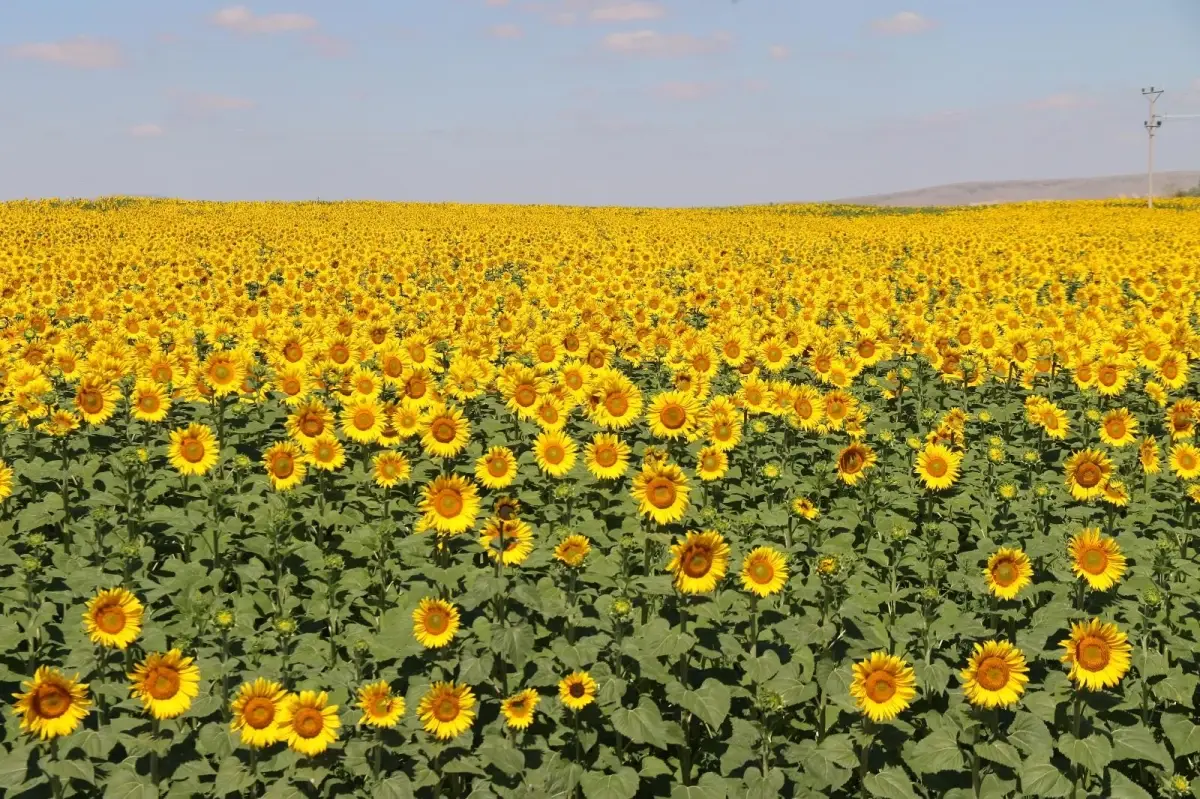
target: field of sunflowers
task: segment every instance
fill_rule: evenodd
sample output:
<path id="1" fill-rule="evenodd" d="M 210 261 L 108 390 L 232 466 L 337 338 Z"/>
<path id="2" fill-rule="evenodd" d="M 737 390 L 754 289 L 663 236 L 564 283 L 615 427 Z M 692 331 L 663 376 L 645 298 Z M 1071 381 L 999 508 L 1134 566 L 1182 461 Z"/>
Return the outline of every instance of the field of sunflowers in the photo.
<path id="1" fill-rule="evenodd" d="M 1200 202 L 1040 204 L 922 211 L 813 206 L 664 210 L 346 203 L 226 204 L 118 198 L 0 205 L 0 672 L 0 789 L 5 797 L 583 797 L 587 799 L 767 797 L 1200 797 L 1200 368 Z"/>

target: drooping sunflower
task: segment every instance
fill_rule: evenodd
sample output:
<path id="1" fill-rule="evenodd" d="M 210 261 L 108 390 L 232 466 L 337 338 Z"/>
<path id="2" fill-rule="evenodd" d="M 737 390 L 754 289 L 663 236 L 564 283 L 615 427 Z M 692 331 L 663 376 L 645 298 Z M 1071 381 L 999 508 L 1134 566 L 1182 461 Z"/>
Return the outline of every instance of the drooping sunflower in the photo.
<path id="1" fill-rule="evenodd" d="M 265 452 L 263 461 L 268 477 L 273 488 L 278 491 L 286 491 L 303 482 L 306 474 L 306 466 L 304 460 L 304 453 L 296 443 L 289 441 L 283 441 L 273 445 Z"/>
<path id="2" fill-rule="evenodd" d="M 157 719 L 169 719 L 178 717 L 187 711 L 198 694 L 200 671 L 191 657 L 184 657 L 179 649 L 173 649 L 165 653 L 151 653 L 128 675 L 133 696 L 141 700 L 145 710 Z"/>
<path id="3" fill-rule="evenodd" d="M 519 519 L 503 520 L 497 517 L 492 517 L 487 521 L 478 543 L 485 549 L 492 562 L 501 557 L 503 566 L 517 566 L 524 562 L 533 551 L 533 537 L 530 525 Z M 503 538 L 503 553 L 499 552 Z"/>
<path id="4" fill-rule="evenodd" d="M 444 458 L 456 457 L 466 447 L 470 437 L 470 427 L 460 408 L 437 404 L 429 406 L 423 415 L 420 423 L 423 431 L 421 439 L 422 447 L 430 456 Z"/>
<path id="5" fill-rule="evenodd" d="M 536 708 L 541 698 L 537 691 L 530 689 L 525 689 L 505 699 L 501 705 L 501 711 L 508 727 L 519 730 L 524 730 L 532 724 Z"/>
<path id="6" fill-rule="evenodd" d="M 344 466 L 346 460 L 344 447 L 339 439 L 331 433 L 325 433 L 317 437 L 309 440 L 306 445 L 307 449 L 307 463 L 312 466 L 323 471 L 332 472 Z"/>
<path id="7" fill-rule="evenodd" d="M 312 399 L 297 406 L 289 416 L 286 425 L 289 435 L 303 444 L 307 444 L 332 430 L 332 416 L 327 407 L 320 400 Z"/>
<path id="8" fill-rule="evenodd" d="M 289 694 L 279 683 L 261 678 L 242 684 L 237 695 L 231 704 L 232 716 L 231 729 L 239 733 L 242 741 L 253 749 L 271 746 L 282 738 L 278 723 L 282 708 L 282 704 Z"/>
<path id="9" fill-rule="evenodd" d="M 1121 408 L 1108 411 L 1102 418 L 1098 431 L 1100 440 L 1109 446 L 1120 447 L 1133 443 L 1138 431 L 1138 422 L 1126 408 Z"/>
<path id="10" fill-rule="evenodd" d="M 1189 443 L 1182 442 L 1172 445 L 1169 462 L 1172 470 L 1180 480 L 1188 481 L 1200 477 L 1200 449 Z"/>
<path id="11" fill-rule="evenodd" d="M 865 659 L 853 665 L 853 678 L 849 691 L 859 709 L 873 721 L 879 723 L 891 720 L 908 707 L 916 693 L 915 686 L 916 682 L 914 670 L 900 657 L 878 650 Z"/>
<path id="12" fill-rule="evenodd" d="M 578 568 L 591 550 L 591 543 L 587 536 L 580 534 L 571 534 L 562 540 L 556 547 L 554 553 L 556 559 L 568 566 Z"/>
<path id="13" fill-rule="evenodd" d="M 1006 641 L 990 640 L 982 644 L 976 643 L 966 666 L 960 673 L 964 693 L 969 702 L 977 706 L 986 708 L 1007 707 L 1017 703 L 1028 681 L 1028 669 L 1025 657 L 1021 650 Z"/>
<path id="14" fill-rule="evenodd" d="M 668 391 L 658 395 L 651 401 L 647 414 L 651 432 L 656 438 L 673 439 L 691 436 L 697 424 L 700 408 L 699 402 L 694 394 L 678 391 Z"/>
<path id="15" fill-rule="evenodd" d="M 158 423 L 165 419 L 171 406 L 170 400 L 164 387 L 155 381 L 147 379 L 139 379 L 135 385 L 129 398 L 130 412 L 135 420 L 150 423 Z"/>
<path id="16" fill-rule="evenodd" d="M 864 478 L 867 470 L 875 465 L 877 461 L 877 455 L 871 447 L 855 442 L 844 448 L 839 454 L 836 462 L 838 477 L 848 485 L 854 485 L 860 480 Z"/>
<path id="17" fill-rule="evenodd" d="M 190 476 L 202 476 L 211 470 L 217 463 L 220 443 L 216 439 L 211 428 L 204 424 L 193 423 L 186 427 L 171 431 L 168 452 L 169 462 L 180 474 Z"/>
<path id="18" fill-rule="evenodd" d="M 1088 622 L 1077 622 L 1072 625 L 1070 637 L 1059 643 L 1066 650 L 1060 661 L 1070 664 L 1069 678 L 1075 682 L 1078 687 L 1093 691 L 1116 686 L 1129 670 L 1131 648 L 1124 633 L 1111 623 L 1103 623 L 1094 618 Z"/>
<path id="19" fill-rule="evenodd" d="M 760 597 L 767 597 L 782 590 L 789 576 L 789 571 L 785 556 L 774 548 L 766 546 L 761 546 L 752 550 L 744 559 L 741 572 L 741 581 L 744 589 Z"/>
<path id="20" fill-rule="evenodd" d="M 60 670 L 47 666 L 41 666 L 36 670 L 33 680 L 23 682 L 24 693 L 13 694 L 16 701 L 13 709 L 15 714 L 20 717 L 20 727 L 23 732 L 47 740 L 70 734 L 76 730 L 90 711 L 92 704 L 87 692 L 87 684 L 78 682 L 78 675 L 68 679 Z"/>
<path id="21" fill-rule="evenodd" d="M 356 398 L 344 406 L 340 414 L 342 430 L 346 437 L 360 444 L 374 444 L 380 439 L 387 421 L 382 403 L 372 396 Z"/>
<path id="22" fill-rule="evenodd" d="M 477 490 L 473 482 L 458 475 L 442 475 L 424 487 L 420 507 L 422 512 L 421 529 L 432 528 L 441 533 L 454 534 L 465 532 L 474 525 L 479 510 L 480 502 Z"/>
<path id="23" fill-rule="evenodd" d="M 928 490 L 938 491 L 951 487 L 958 478 L 963 455 L 941 444 L 926 444 L 918 455 L 914 471 Z"/>
<path id="24" fill-rule="evenodd" d="M 1082 501 L 1097 498 L 1103 493 L 1104 485 L 1112 474 L 1112 463 L 1102 451 L 1091 449 L 1084 449 L 1069 456 L 1064 465 L 1066 483 L 1075 499 Z"/>
<path id="25" fill-rule="evenodd" d="M 689 487 L 686 478 L 679 466 L 663 461 L 653 460 L 644 464 L 642 470 L 634 476 L 631 493 L 634 499 L 639 502 L 639 512 L 651 518 L 660 525 L 671 524 L 683 518 L 688 508 Z"/>
<path id="26" fill-rule="evenodd" d="M 474 707 L 476 703 L 475 695 L 470 687 L 452 682 L 434 682 L 420 701 L 417 712 L 425 730 L 440 740 L 452 739 L 467 731 L 472 725 L 475 715 Z"/>
<path id="27" fill-rule="evenodd" d="M 575 671 L 563 678 L 558 684 L 560 701 L 569 709 L 576 712 L 583 709 L 594 701 L 598 688 L 596 681 L 585 671 Z"/>
<path id="28" fill-rule="evenodd" d="M 1115 540 L 1102 535 L 1099 528 L 1085 528 L 1073 537 L 1068 545 L 1068 553 L 1072 560 L 1072 569 L 1076 576 L 1085 579 L 1092 589 L 1100 591 L 1107 591 L 1119 582 L 1126 569 L 1126 560 Z"/>
<path id="29" fill-rule="evenodd" d="M 451 642 L 459 628 L 460 620 L 459 612 L 453 604 L 444 600 L 426 597 L 422 599 L 412 615 L 414 628 L 413 633 L 417 641 L 427 648 L 442 648 Z"/>
<path id="30" fill-rule="evenodd" d="M 408 460 L 402 453 L 390 450 L 386 450 L 374 456 L 373 463 L 374 482 L 381 488 L 391 488 L 400 483 L 408 480 L 411 474 L 411 466 Z"/>
<path id="31" fill-rule="evenodd" d="M 665 568 L 673 574 L 676 588 L 682 593 L 691 594 L 709 593 L 714 590 L 727 571 L 729 556 L 729 547 L 721 534 L 715 531 L 689 531 L 683 540 L 678 540 L 670 548 L 671 559 Z"/>
<path id="32" fill-rule="evenodd" d="M 475 476 L 484 486 L 490 489 L 502 489 L 508 486 L 515 480 L 518 468 L 515 456 L 509 448 L 502 446 L 496 446 L 490 448 L 486 453 L 478 458 L 475 465 Z"/>
<path id="33" fill-rule="evenodd" d="M 93 643 L 106 647 L 124 650 L 137 638 L 141 631 L 144 612 L 143 604 L 129 591 L 123 588 L 104 589 L 87 602 L 83 617 L 85 630 Z"/>
<path id="34" fill-rule="evenodd" d="M 575 441 L 562 432 L 543 431 L 536 438 L 534 444 L 535 459 L 539 469 L 549 476 L 559 478 L 564 477 L 573 467 L 576 461 L 577 447 Z"/>
<path id="35" fill-rule="evenodd" d="M 1016 597 L 1021 590 L 1032 582 L 1032 567 L 1028 556 L 1020 548 L 1005 548 L 1001 547 L 987 560 L 987 565 L 983 572 L 988 589 L 993 594 L 1001 599 L 1010 600 Z"/>
<path id="36" fill-rule="evenodd" d="M 585 449 L 585 461 L 588 471 L 598 479 L 605 480 L 619 479 L 627 471 L 629 463 L 630 447 L 614 434 L 608 433 L 597 433 Z"/>
<path id="37" fill-rule="evenodd" d="M 364 725 L 376 728 L 393 728 L 406 711 L 404 698 L 394 694 L 389 684 L 383 680 L 360 687 L 357 692 L 357 705 L 363 714 L 359 721 L 358 726 Z"/>
<path id="38" fill-rule="evenodd" d="M 305 690 L 297 694 L 291 694 L 282 703 L 278 719 L 279 734 L 292 750 L 309 757 L 314 757 L 324 752 L 336 740 L 340 722 L 337 712 L 338 706 L 329 704 L 327 693 Z"/>
<path id="39" fill-rule="evenodd" d="M 697 456 L 697 476 L 704 481 L 714 481 L 723 478 L 728 471 L 729 465 L 728 454 L 714 446 L 708 446 L 701 449 Z"/>
<path id="40" fill-rule="evenodd" d="M 87 423 L 93 425 L 99 425 L 111 418 L 116 409 L 120 396 L 118 388 L 111 383 L 97 376 L 90 375 L 83 378 L 76 389 L 75 402 L 80 414 Z"/>
<path id="41" fill-rule="evenodd" d="M 1160 473 L 1161 469 L 1159 449 L 1157 441 L 1152 437 L 1147 437 L 1143 438 L 1139 445 L 1139 463 L 1144 473 L 1148 475 Z"/>

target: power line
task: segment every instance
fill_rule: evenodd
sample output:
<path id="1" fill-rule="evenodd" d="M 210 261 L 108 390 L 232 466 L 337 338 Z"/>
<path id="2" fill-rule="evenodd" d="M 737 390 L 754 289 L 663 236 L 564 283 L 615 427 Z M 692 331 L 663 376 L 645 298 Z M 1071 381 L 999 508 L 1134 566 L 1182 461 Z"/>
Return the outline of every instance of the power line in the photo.
<path id="1" fill-rule="evenodd" d="M 1148 99 L 1149 111 L 1148 119 L 1144 124 L 1148 137 L 1147 199 L 1149 208 L 1153 208 L 1153 182 L 1154 160 L 1154 139 L 1156 131 L 1162 124 L 1162 120 L 1155 114 L 1155 103 L 1165 91 L 1152 86 L 1148 89 L 1142 89 L 1141 94 Z"/>

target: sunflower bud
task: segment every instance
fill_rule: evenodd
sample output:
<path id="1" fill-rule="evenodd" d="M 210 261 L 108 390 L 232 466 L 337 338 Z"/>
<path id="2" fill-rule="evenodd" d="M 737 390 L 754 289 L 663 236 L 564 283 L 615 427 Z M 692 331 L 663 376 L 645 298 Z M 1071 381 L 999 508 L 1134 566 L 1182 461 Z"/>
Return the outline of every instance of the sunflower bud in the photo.
<path id="1" fill-rule="evenodd" d="M 933 420 L 936 416 L 936 412 L 931 408 L 926 408 L 921 411 L 920 415 L 923 420 L 928 421 Z"/>
<path id="2" fill-rule="evenodd" d="M 833 555 L 826 555 L 820 557 L 817 562 L 817 571 L 822 578 L 832 578 L 837 576 L 841 570 L 842 565 L 838 557 Z"/>
<path id="3" fill-rule="evenodd" d="M 94 506 L 89 513 L 94 524 L 100 525 L 108 522 L 113 516 L 111 509 L 106 506 Z"/>
<path id="4" fill-rule="evenodd" d="M 611 615 L 618 620 L 622 620 L 628 618 L 632 613 L 633 607 L 631 602 L 626 597 L 618 597 L 612 603 L 610 610 Z"/>
<path id="5" fill-rule="evenodd" d="M 46 540 L 44 535 L 40 533 L 32 533 L 26 536 L 26 543 L 31 549 L 38 550 L 42 549 L 46 547 Z"/>
<path id="6" fill-rule="evenodd" d="M 763 466 L 761 472 L 763 477 L 769 480 L 774 480 L 778 479 L 781 473 L 779 465 L 774 463 L 768 463 Z"/>
<path id="7" fill-rule="evenodd" d="M 751 426 L 754 433 L 761 435 L 766 434 L 768 427 L 765 421 L 759 420 L 754 421 Z"/>
<path id="8" fill-rule="evenodd" d="M 227 630 L 233 627 L 236 621 L 235 614 L 231 611 L 227 609 L 223 609 L 216 612 L 214 617 L 214 621 L 217 627 L 223 630 Z"/>
<path id="9" fill-rule="evenodd" d="M 564 483 L 556 486 L 554 490 L 554 497 L 560 501 L 568 499 L 572 495 L 572 491 L 569 485 Z"/>
<path id="10" fill-rule="evenodd" d="M 289 637 L 295 633 L 297 628 L 296 622 L 289 618 L 278 618 L 275 622 L 276 631 L 283 637 Z"/>
<path id="11" fill-rule="evenodd" d="M 913 377 L 913 373 L 910 367 L 905 366 L 900 369 L 900 375 L 903 380 L 908 381 Z"/>
<path id="12" fill-rule="evenodd" d="M 145 448 L 138 448 L 136 451 L 136 456 L 139 463 L 144 464 L 148 463 L 149 459 L 149 451 Z"/>
<path id="13" fill-rule="evenodd" d="M 1094 409 L 1088 409 L 1086 413 L 1086 418 L 1091 422 L 1095 423 L 1100 421 L 1102 417 L 1098 410 L 1093 408 Z"/>
<path id="14" fill-rule="evenodd" d="M 235 468 L 242 471 L 248 470 L 251 466 L 252 462 L 249 457 L 243 454 L 239 454 L 234 457 L 233 462 L 234 469 Z"/>
<path id="15" fill-rule="evenodd" d="M 1190 781 L 1185 777 L 1181 775 L 1175 774 L 1167 781 L 1167 786 L 1170 792 L 1177 796 L 1181 796 L 1190 795 L 1191 791 Z"/>
<path id="16" fill-rule="evenodd" d="M 889 444 L 893 442 L 895 438 L 894 433 L 890 430 L 884 430 L 880 431 L 879 436 L 880 441 L 885 444 Z"/>
<path id="17" fill-rule="evenodd" d="M 998 493 L 1001 498 L 1007 501 L 1015 498 L 1017 494 L 1018 490 L 1016 485 L 1010 482 L 1004 482 L 998 488 Z"/>
<path id="18" fill-rule="evenodd" d="M 1143 591 L 1140 598 L 1143 604 L 1150 608 L 1157 608 L 1163 601 L 1163 596 L 1157 587 L 1151 586 Z"/>
<path id="19" fill-rule="evenodd" d="M 1024 452 L 1022 457 L 1025 462 L 1031 464 L 1038 462 L 1040 458 L 1039 454 L 1033 450 L 1028 450 Z"/>
<path id="20" fill-rule="evenodd" d="M 990 423 L 993 419 L 992 415 L 988 411 L 984 410 L 979 412 L 978 416 L 979 422 L 986 424 Z"/>
<path id="21" fill-rule="evenodd" d="M 365 639 L 357 639 L 353 645 L 353 652 L 356 657 L 365 657 L 370 652 L 370 645 Z"/>
<path id="22" fill-rule="evenodd" d="M 919 438 L 914 436 L 915 437 L 910 437 L 905 441 L 908 447 L 913 450 L 920 450 L 922 447 L 922 443 Z"/>
<path id="23" fill-rule="evenodd" d="M 783 699 L 779 693 L 764 687 L 760 687 L 756 696 L 756 706 L 761 710 L 767 712 L 777 712 L 782 710 L 784 706 Z"/>
<path id="24" fill-rule="evenodd" d="M 140 557 L 141 545 L 139 541 L 130 541 L 125 543 L 121 547 L 120 552 L 123 557 L 131 560 Z"/>
<path id="25" fill-rule="evenodd" d="M 715 507 L 711 505 L 706 505 L 701 509 L 700 514 L 702 520 L 707 524 L 712 524 L 717 520 L 719 513 Z"/>
<path id="26" fill-rule="evenodd" d="M 326 570 L 336 573 L 341 571 L 344 567 L 344 559 L 342 556 L 335 554 L 325 556 L 324 561 L 324 566 Z"/>
<path id="27" fill-rule="evenodd" d="M 1006 458 L 1004 450 L 999 447 L 991 447 L 988 452 L 988 458 L 992 463 L 999 464 L 1004 462 Z"/>
<path id="28" fill-rule="evenodd" d="M 1035 489 L 1035 493 L 1039 498 L 1043 498 L 1047 496 L 1049 492 L 1048 487 L 1044 484 L 1039 484 Z"/>
<path id="29" fill-rule="evenodd" d="M 1173 554 L 1176 549 L 1176 544 L 1169 539 L 1164 537 L 1160 537 L 1155 542 L 1156 549 L 1161 553 L 1167 555 Z"/>
<path id="30" fill-rule="evenodd" d="M 26 556 L 21 559 L 21 567 L 24 572 L 29 575 L 33 575 L 39 573 L 43 567 L 42 563 L 38 558 L 31 556 Z"/>
<path id="31" fill-rule="evenodd" d="M 937 603 L 944 598 L 942 592 L 937 586 L 931 585 L 927 585 L 921 589 L 920 596 L 921 600 L 926 603 L 931 604 Z"/>

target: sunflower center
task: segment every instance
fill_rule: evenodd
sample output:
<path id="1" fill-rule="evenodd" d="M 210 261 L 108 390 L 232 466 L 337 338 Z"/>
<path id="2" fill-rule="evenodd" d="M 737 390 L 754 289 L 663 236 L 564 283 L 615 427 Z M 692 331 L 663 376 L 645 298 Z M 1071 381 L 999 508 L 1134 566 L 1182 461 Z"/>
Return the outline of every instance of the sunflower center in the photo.
<path id="1" fill-rule="evenodd" d="M 1091 488 L 1095 486 L 1100 482 L 1102 475 L 1100 468 L 1094 463 L 1089 462 L 1083 464 L 1077 469 L 1076 476 L 1076 482 L 1081 486 L 1085 488 Z"/>
<path id="2" fill-rule="evenodd" d="M 247 702 L 243 709 L 242 715 L 247 725 L 256 730 L 264 729 L 273 722 L 276 710 L 274 703 L 264 697 L 254 697 Z"/>
<path id="3" fill-rule="evenodd" d="M 168 382 L 173 376 L 171 368 L 166 365 L 160 365 L 155 367 L 154 367 L 151 373 L 152 378 L 161 383 Z"/>
<path id="4" fill-rule="evenodd" d="M 885 671 L 875 671 L 865 680 L 865 688 L 867 696 L 876 703 L 884 703 L 888 701 L 895 695 L 897 688 L 893 675 Z"/>
<path id="5" fill-rule="evenodd" d="M 459 711 L 458 702 L 452 697 L 447 696 L 440 699 L 434 703 L 433 710 L 434 716 L 440 721 L 445 723 L 453 721 L 458 717 Z"/>
<path id="6" fill-rule="evenodd" d="M 994 656 L 987 658 L 980 663 L 976 672 L 976 682 L 985 689 L 991 691 L 998 691 L 1007 685 L 1009 677 L 1009 667 L 1003 659 Z"/>
<path id="7" fill-rule="evenodd" d="M 173 668 L 165 667 L 159 667 L 152 670 L 148 675 L 145 682 L 147 693 L 156 700 L 167 700 L 172 698 L 178 693 L 180 686 L 180 676 L 178 671 Z"/>
<path id="8" fill-rule="evenodd" d="M 299 393 L 301 389 L 301 383 L 296 377 L 289 377 L 284 379 L 281 385 L 282 391 L 290 396 L 293 396 Z"/>
<path id="9" fill-rule="evenodd" d="M 457 433 L 456 427 L 449 419 L 438 419 L 432 426 L 432 435 L 434 439 L 440 443 L 445 444 L 452 442 L 455 438 Z"/>
<path id="10" fill-rule="evenodd" d="M 63 687 L 53 684 L 45 684 L 40 686 L 33 698 L 33 702 L 37 715 L 43 718 L 52 719 L 62 716 L 70 707 L 72 702 L 70 694 Z"/>
<path id="11" fill-rule="evenodd" d="M 429 633 L 433 635 L 439 635 L 443 633 L 448 629 L 449 621 L 447 614 L 440 609 L 435 608 L 429 611 L 425 616 L 424 625 Z"/>
<path id="12" fill-rule="evenodd" d="M 1169 380 L 1175 379 L 1178 375 L 1178 367 L 1176 363 L 1172 362 L 1168 362 L 1162 366 L 1162 375 Z"/>
<path id="13" fill-rule="evenodd" d="M 375 423 L 375 417 L 374 413 L 367 409 L 361 409 L 354 414 L 353 421 L 355 428 L 361 431 L 366 431 L 371 429 Z"/>
<path id="14" fill-rule="evenodd" d="M 394 479 L 398 473 L 397 465 L 391 461 L 382 461 L 379 465 L 379 473 L 386 479 Z"/>
<path id="15" fill-rule="evenodd" d="M 497 456 L 489 459 L 487 463 L 488 473 L 494 477 L 502 477 L 507 473 L 508 469 L 506 461 L 501 457 Z"/>
<path id="16" fill-rule="evenodd" d="M 497 515 L 501 520 L 506 521 L 512 520 L 516 515 L 515 510 L 512 505 L 505 504 L 499 506 L 496 511 Z"/>
<path id="17" fill-rule="evenodd" d="M 549 424 L 557 423 L 559 416 L 558 412 L 553 405 L 546 404 L 541 410 L 540 415 L 543 421 Z"/>
<path id="18" fill-rule="evenodd" d="M 302 359 L 303 355 L 303 349 L 298 343 L 289 343 L 284 350 L 284 357 L 290 362 L 295 363 Z"/>
<path id="19" fill-rule="evenodd" d="M 745 397 L 748 403 L 753 406 L 757 406 L 763 402 L 763 395 L 758 389 L 752 388 L 747 391 Z"/>
<path id="20" fill-rule="evenodd" d="M 714 427 L 713 434 L 714 439 L 718 441 L 726 441 L 732 436 L 732 427 L 726 422 L 720 422 Z"/>
<path id="21" fill-rule="evenodd" d="M 104 632 L 110 635 L 120 633 L 126 627 L 126 614 L 122 608 L 114 605 L 106 607 L 100 610 L 95 619 L 96 625 Z"/>
<path id="22" fill-rule="evenodd" d="M 407 385 L 407 393 L 410 398 L 417 399 L 423 396 L 426 392 L 426 385 L 424 380 L 420 377 L 414 376 L 409 381 Z"/>
<path id="23" fill-rule="evenodd" d="M 706 453 L 702 460 L 702 468 L 706 471 L 715 471 L 719 469 L 720 465 L 720 459 L 718 455 L 714 453 Z"/>
<path id="24" fill-rule="evenodd" d="M 603 366 L 605 362 L 605 356 L 603 352 L 598 350 L 594 350 L 588 354 L 588 364 L 594 368 L 599 368 Z"/>
<path id="25" fill-rule="evenodd" d="M 277 478 L 284 479 L 288 478 L 294 473 L 295 467 L 294 460 L 291 455 L 284 453 L 276 456 L 272 466 L 272 472 Z"/>
<path id="26" fill-rule="evenodd" d="M 312 414 L 307 414 L 301 419 L 299 427 L 304 434 L 309 437 L 317 437 L 324 431 L 324 423 L 322 419 Z"/>
<path id="27" fill-rule="evenodd" d="M 78 404 L 86 413 L 98 413 L 104 407 L 104 399 L 100 392 L 90 389 L 83 389 L 79 392 L 78 399 Z"/>
<path id="28" fill-rule="evenodd" d="M 545 449 L 544 458 L 549 464 L 556 465 L 561 463 L 565 457 L 565 452 L 562 446 L 555 444 L 551 444 Z"/>
<path id="29" fill-rule="evenodd" d="M 315 459 L 319 462 L 324 463 L 330 463 L 334 460 L 335 452 L 332 446 L 324 442 L 317 446 L 314 452 Z"/>
<path id="30" fill-rule="evenodd" d="M 1182 470 L 1186 470 L 1189 471 L 1196 468 L 1197 464 L 1197 457 L 1187 450 L 1182 450 L 1178 456 L 1178 462 Z"/>
<path id="31" fill-rule="evenodd" d="M 387 716 L 391 711 L 392 703 L 390 698 L 386 696 L 382 696 L 377 698 L 371 703 L 370 708 L 372 715 L 380 717 Z"/>
<path id="32" fill-rule="evenodd" d="M 733 359 L 738 358 L 741 352 L 740 345 L 736 342 L 726 342 L 723 348 L 723 351 L 726 357 Z"/>
<path id="33" fill-rule="evenodd" d="M 463 499 L 457 492 L 451 491 L 444 491 L 439 494 L 435 503 L 435 506 L 439 514 L 447 518 L 455 518 L 463 511 L 464 505 Z"/>
<path id="34" fill-rule="evenodd" d="M 672 404 L 665 407 L 660 415 L 660 420 L 664 427 L 672 430 L 679 429 L 686 422 L 687 414 L 685 410 L 679 405 Z"/>
<path id="35" fill-rule="evenodd" d="M 860 342 L 857 348 L 859 356 L 863 358 L 868 358 L 872 357 L 876 350 L 875 344 L 869 340 L 865 340 Z"/>
<path id="36" fill-rule="evenodd" d="M 582 698 L 586 695 L 586 690 L 584 685 L 580 682 L 574 682 L 569 688 L 569 693 L 572 697 L 577 699 Z"/>
<path id="37" fill-rule="evenodd" d="M 1028 356 L 1028 351 L 1024 344 L 1018 343 L 1013 350 L 1013 359 L 1019 362 L 1022 362 L 1026 360 Z"/>
<path id="38" fill-rule="evenodd" d="M 415 363 L 423 363 L 426 358 L 426 349 L 422 346 L 418 344 L 410 345 L 409 352 L 410 356 Z"/>
<path id="39" fill-rule="evenodd" d="M 1110 438 L 1119 439 L 1125 435 L 1125 426 L 1123 421 L 1118 418 L 1114 418 L 1105 422 L 1105 428 Z"/>
<path id="40" fill-rule="evenodd" d="M 828 404 L 826 412 L 830 419 L 835 420 L 835 421 L 844 418 L 847 410 L 845 404 L 840 400 L 834 400 Z"/>
<path id="41" fill-rule="evenodd" d="M 216 364 L 213 368 L 212 373 L 213 381 L 219 384 L 227 383 L 232 379 L 233 375 L 232 369 L 227 364 Z"/>
<path id="42" fill-rule="evenodd" d="M 621 394 L 613 394 L 606 398 L 604 402 L 605 409 L 614 417 L 621 418 L 629 409 L 629 401 Z"/>
<path id="43" fill-rule="evenodd" d="M 683 570 L 690 578 L 699 578 L 705 576 L 710 571 L 712 564 L 712 553 L 705 549 L 695 549 L 689 553 L 683 560 Z"/>
<path id="44" fill-rule="evenodd" d="M 693 368 L 702 373 L 708 370 L 711 364 L 710 360 L 705 355 L 698 355 L 693 360 Z"/>
<path id="45" fill-rule="evenodd" d="M 945 476 L 948 471 L 948 464 L 942 457 L 932 457 L 927 464 L 927 471 L 932 477 L 939 478 Z"/>
<path id="46" fill-rule="evenodd" d="M 770 583 L 774 577 L 774 570 L 768 562 L 764 561 L 758 561 L 753 564 L 749 570 L 749 575 L 752 581 L 758 584 L 763 585 Z"/>
<path id="47" fill-rule="evenodd" d="M 795 401 L 794 405 L 794 409 L 797 415 L 801 419 L 807 419 L 811 417 L 814 409 L 811 401 L 802 398 Z"/>
<path id="48" fill-rule="evenodd" d="M 292 719 L 291 725 L 294 731 L 301 737 L 307 739 L 313 738 L 320 734 L 324 727 L 324 719 L 322 713 L 315 708 L 305 707 L 296 711 Z"/>
<path id="49" fill-rule="evenodd" d="M 1103 550 L 1096 548 L 1091 548 L 1086 551 L 1081 559 L 1081 568 L 1085 571 L 1094 575 L 1103 573 L 1107 567 L 1109 560 L 1107 554 Z"/>
<path id="50" fill-rule="evenodd" d="M 533 405 L 537 398 L 537 394 L 534 388 L 528 385 L 520 385 L 514 393 L 514 399 L 521 407 L 528 407 Z"/>
<path id="51" fill-rule="evenodd" d="M 1013 584 L 1017 580 L 1019 572 L 1015 565 L 1010 561 L 1002 561 L 995 566 L 992 571 L 993 580 L 1002 587 L 1006 587 Z"/>
<path id="52" fill-rule="evenodd" d="M 540 361 L 544 363 L 549 363 L 555 360 L 556 353 L 553 347 L 547 343 L 538 348 L 537 354 Z"/>
<path id="53" fill-rule="evenodd" d="M 670 507 L 674 504 L 676 497 L 676 488 L 673 482 L 665 478 L 654 478 L 648 486 L 646 494 L 648 499 L 652 505 L 660 509 L 664 509 Z"/>
<path id="54" fill-rule="evenodd" d="M 608 468 L 613 466 L 617 463 L 618 457 L 617 452 L 612 447 L 603 447 L 597 449 L 595 453 L 595 460 L 601 467 Z"/>
<path id="55" fill-rule="evenodd" d="M 138 404 L 139 409 L 145 413 L 154 413 L 159 409 L 160 405 L 158 398 L 152 394 L 144 394 L 139 397 Z"/>
<path id="56" fill-rule="evenodd" d="M 564 382 L 571 390 L 576 391 L 582 387 L 582 376 L 577 372 L 571 372 L 566 375 Z"/>
<path id="57" fill-rule="evenodd" d="M 855 451 L 851 451 L 844 454 L 841 460 L 841 465 L 844 472 L 851 474 L 858 472 L 863 467 L 863 460 L 860 454 Z"/>
<path id="58" fill-rule="evenodd" d="M 1108 665 L 1110 658 L 1110 651 L 1107 642 L 1097 637 L 1088 636 L 1083 638 L 1079 643 L 1076 650 L 1076 660 L 1083 668 L 1089 671 L 1101 671 Z"/>
<path id="59" fill-rule="evenodd" d="M 335 363 L 342 364 L 346 363 L 349 358 L 349 349 L 343 345 L 339 344 L 333 347 L 330 352 L 330 357 Z"/>
<path id="60" fill-rule="evenodd" d="M 1107 386 L 1111 386 L 1115 384 L 1117 380 L 1117 372 L 1115 368 L 1111 366 L 1104 366 L 1100 368 L 1098 378 L 1101 384 Z"/>

